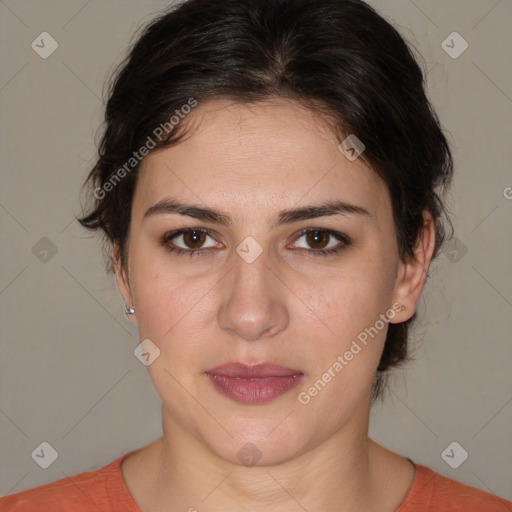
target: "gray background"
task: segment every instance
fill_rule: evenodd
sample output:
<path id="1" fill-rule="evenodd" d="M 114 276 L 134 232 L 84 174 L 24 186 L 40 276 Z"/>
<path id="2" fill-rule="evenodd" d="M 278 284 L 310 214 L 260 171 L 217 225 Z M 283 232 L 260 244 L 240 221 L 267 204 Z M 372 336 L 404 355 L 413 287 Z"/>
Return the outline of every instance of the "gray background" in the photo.
<path id="1" fill-rule="evenodd" d="M 106 76 L 123 57 L 132 32 L 169 2 L 164 1 L 80 0 L 6 0 L 0 3 L 2 35 L 0 76 L 2 177 L 0 208 L 2 243 L 0 286 L 2 348 L 0 410 L 1 459 L 0 494 L 8 494 L 107 464 L 123 453 L 150 442 L 161 435 L 159 400 L 143 367 L 132 353 L 138 342 L 137 331 L 124 318 L 122 304 L 112 276 L 105 274 L 99 239 L 90 236 L 73 219 L 79 212 L 79 189 L 94 159 L 94 137 L 102 116 L 102 89 Z M 511 339 L 511 218 L 510 125 L 512 104 L 510 53 L 512 5 L 510 0 L 451 1 L 395 0 L 372 2 L 422 54 L 428 75 L 429 95 L 452 142 L 456 161 L 456 175 L 449 203 L 458 237 L 431 267 L 431 278 L 419 306 L 421 320 L 413 339 L 417 360 L 396 374 L 387 400 L 373 409 L 370 434 L 386 446 L 445 475 L 511 499 L 512 422 Z M 45 440 L 60 455 L 48 469 L 41 469 L 30 455 Z M 467 50 L 455 60 L 446 53 L 441 43 L 455 30 L 470 44 Z M 453 470 L 440 455 L 455 440 L 469 453 L 467 461 Z M 60 44 L 51 56 L 43 60 L 30 45 L 45 30 Z"/>

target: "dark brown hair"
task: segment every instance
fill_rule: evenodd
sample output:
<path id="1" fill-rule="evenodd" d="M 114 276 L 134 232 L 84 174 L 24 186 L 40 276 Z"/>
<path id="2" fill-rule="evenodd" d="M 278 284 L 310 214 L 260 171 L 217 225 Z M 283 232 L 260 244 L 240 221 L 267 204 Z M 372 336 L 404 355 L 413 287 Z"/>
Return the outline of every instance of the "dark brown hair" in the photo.
<path id="1" fill-rule="evenodd" d="M 354 0 L 188 0 L 162 13 L 144 28 L 110 82 L 104 128 L 96 162 L 86 182 L 90 186 L 89 211 L 79 220 L 86 228 L 103 230 L 109 255 L 112 248 L 119 248 L 123 264 L 126 264 L 126 244 L 141 147 L 151 147 L 151 151 L 176 144 L 185 134 L 186 120 L 175 126 L 170 120 L 183 112 L 183 106 L 222 97 L 245 103 L 281 98 L 292 100 L 320 113 L 329 120 L 339 139 L 352 133 L 366 145 L 362 157 L 386 183 L 391 197 L 398 250 L 403 261 L 413 256 L 413 249 L 423 227 L 423 211 L 431 212 L 436 228 L 435 258 L 445 237 L 444 218 L 450 222 L 441 199 L 452 178 L 453 164 L 449 146 L 424 90 L 424 76 L 410 49 L 396 30 L 363 1 Z M 417 313 L 406 322 L 389 325 L 385 345 L 374 383 L 372 399 L 382 396 L 387 370 L 407 359 L 408 330 Z M 167 127 L 164 136 L 158 131 L 158 127 Z"/>

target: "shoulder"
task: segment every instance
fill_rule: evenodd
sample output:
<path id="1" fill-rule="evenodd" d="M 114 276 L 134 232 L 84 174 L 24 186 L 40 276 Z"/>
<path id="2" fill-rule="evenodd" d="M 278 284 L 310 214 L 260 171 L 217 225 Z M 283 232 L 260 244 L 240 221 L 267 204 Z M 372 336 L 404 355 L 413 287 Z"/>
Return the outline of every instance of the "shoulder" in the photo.
<path id="1" fill-rule="evenodd" d="M 130 498 L 128 491 L 124 486 L 120 470 L 120 463 L 127 453 L 99 469 L 71 476 L 14 494 L 0 498 L 0 510 L 8 510 L 12 512 L 54 512 L 58 510 L 66 510 L 66 512 L 82 512 L 94 510 L 110 511 L 112 505 L 126 502 Z M 132 508 L 126 507 L 126 511 L 131 512 Z"/>
<path id="2" fill-rule="evenodd" d="M 416 474 L 415 479 L 404 500 L 396 512 L 423 512 L 435 510 L 437 512 L 512 512 L 512 502 L 476 488 L 464 484 L 435 472 L 426 466 L 416 464 Z"/>

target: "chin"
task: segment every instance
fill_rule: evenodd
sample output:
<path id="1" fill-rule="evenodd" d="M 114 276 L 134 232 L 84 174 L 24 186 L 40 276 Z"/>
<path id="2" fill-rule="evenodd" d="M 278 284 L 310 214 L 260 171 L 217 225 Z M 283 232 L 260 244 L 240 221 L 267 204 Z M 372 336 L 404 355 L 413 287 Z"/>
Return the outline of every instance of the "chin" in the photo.
<path id="1" fill-rule="evenodd" d="M 249 467 L 260 466 L 270 466 L 284 463 L 293 459 L 305 451 L 308 441 L 304 437 L 305 433 L 297 427 L 293 428 L 289 425 L 285 427 L 284 423 L 276 428 L 279 422 L 273 421 L 270 429 L 267 421 L 259 424 L 254 420 L 250 419 L 246 421 L 239 421 L 236 427 L 232 426 L 229 430 L 233 437 L 227 435 L 220 439 L 206 441 L 219 458 L 223 459 L 232 464 Z"/>

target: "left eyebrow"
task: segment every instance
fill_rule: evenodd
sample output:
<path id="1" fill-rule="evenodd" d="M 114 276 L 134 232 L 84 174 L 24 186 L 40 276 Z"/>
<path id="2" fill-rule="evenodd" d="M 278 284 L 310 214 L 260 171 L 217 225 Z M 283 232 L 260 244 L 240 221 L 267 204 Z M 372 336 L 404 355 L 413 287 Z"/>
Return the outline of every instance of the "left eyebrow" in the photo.
<path id="1" fill-rule="evenodd" d="M 325 202 L 319 205 L 314 205 L 284 210 L 280 211 L 277 217 L 272 223 L 272 227 L 320 217 L 338 215 L 356 215 L 371 216 L 368 210 L 363 207 L 337 200 Z M 148 209 L 143 216 L 144 219 L 151 216 L 159 214 L 177 214 L 191 217 L 199 220 L 229 227 L 233 225 L 233 220 L 227 213 L 197 205 L 182 203 L 176 200 L 168 199 L 163 199 Z"/>
<path id="2" fill-rule="evenodd" d="M 314 205 L 280 211 L 277 221 L 272 224 L 275 226 L 326 216 L 341 215 L 345 216 L 350 215 L 354 215 L 371 216 L 368 210 L 363 207 L 338 200 L 325 202 L 319 205 Z"/>

